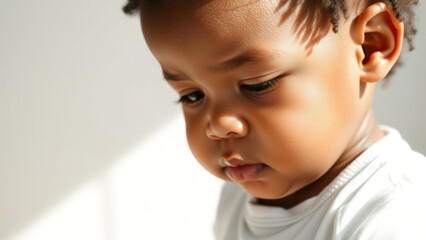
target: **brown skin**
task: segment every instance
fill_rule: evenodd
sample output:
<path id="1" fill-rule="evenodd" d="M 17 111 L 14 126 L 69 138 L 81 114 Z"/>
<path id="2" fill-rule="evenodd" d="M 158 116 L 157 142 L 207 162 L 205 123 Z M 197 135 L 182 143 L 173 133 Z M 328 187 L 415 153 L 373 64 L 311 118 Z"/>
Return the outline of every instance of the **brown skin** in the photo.
<path id="1" fill-rule="evenodd" d="M 390 5 L 377 3 L 365 9 L 353 11 L 348 20 L 340 22 L 339 31 L 336 35 L 331 30 L 307 53 L 306 42 L 301 43 L 294 31 L 295 19 L 293 15 L 282 21 L 276 1 L 238 1 L 212 0 L 195 6 L 189 1 L 173 1 L 173 6 L 159 7 L 141 13 L 143 32 L 148 45 L 166 73 L 169 83 L 180 96 L 187 96 L 182 106 L 186 122 L 188 144 L 195 157 L 204 168 L 214 175 L 227 181 L 234 181 L 249 193 L 258 198 L 260 204 L 289 208 L 319 193 L 349 164 L 366 149 L 385 135 L 377 126 L 371 107 L 375 83 L 385 77 L 398 58 L 402 47 L 403 25 L 395 17 Z M 244 181 L 232 179 L 220 162 L 220 158 L 237 158 L 248 164 L 262 164 L 266 166 L 256 179 Z M 244 63 L 237 62 L 231 67 L 224 67 L 219 64 L 239 53 L 253 50 L 268 53 L 268 57 Z M 270 87 L 261 91 L 248 90 L 244 86 L 262 83 L 277 77 L 281 77 Z"/>

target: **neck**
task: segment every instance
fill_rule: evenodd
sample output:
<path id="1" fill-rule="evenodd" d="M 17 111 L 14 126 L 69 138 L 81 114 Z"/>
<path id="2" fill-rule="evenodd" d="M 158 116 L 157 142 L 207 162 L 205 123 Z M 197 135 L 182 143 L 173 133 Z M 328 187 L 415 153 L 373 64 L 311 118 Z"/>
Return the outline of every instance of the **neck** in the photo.
<path id="1" fill-rule="evenodd" d="M 347 147 L 334 164 L 324 175 L 312 183 L 290 195 L 280 199 L 258 199 L 258 203 L 262 205 L 283 207 L 287 209 L 293 207 L 307 199 L 317 195 L 328 185 L 333 181 L 335 177 L 363 152 L 369 147 L 385 136 L 384 132 L 380 130 L 375 119 L 375 118 L 371 108 L 364 118 L 361 125 L 350 142 Z"/>

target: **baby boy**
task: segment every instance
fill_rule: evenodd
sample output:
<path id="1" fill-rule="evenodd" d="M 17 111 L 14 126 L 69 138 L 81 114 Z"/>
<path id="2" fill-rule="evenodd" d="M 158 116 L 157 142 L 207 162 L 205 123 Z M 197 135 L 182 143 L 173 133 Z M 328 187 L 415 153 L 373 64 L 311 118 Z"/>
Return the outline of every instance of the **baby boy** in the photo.
<path id="1" fill-rule="evenodd" d="M 377 124 L 372 109 L 372 100 L 376 83 L 385 78 L 395 65 L 402 50 L 405 26 L 406 37 L 411 41 L 414 32 L 412 10 L 417 1 L 328 0 L 130 0 L 124 8 L 125 13 L 139 12 L 144 36 L 151 51 L 161 65 L 165 79 L 179 95 L 186 123 L 187 138 L 191 150 L 198 162 L 213 175 L 227 181 L 223 188 L 214 228 L 216 239 L 426 239 L 426 229 L 419 220 L 426 212 L 423 204 L 426 164 L 425 157 L 413 151 L 395 129 Z"/>

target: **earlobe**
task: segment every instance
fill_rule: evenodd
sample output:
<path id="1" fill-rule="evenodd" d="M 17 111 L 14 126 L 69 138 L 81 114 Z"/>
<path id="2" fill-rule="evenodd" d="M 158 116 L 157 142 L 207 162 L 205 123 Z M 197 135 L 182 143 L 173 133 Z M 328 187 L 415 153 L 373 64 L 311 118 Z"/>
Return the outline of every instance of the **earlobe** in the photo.
<path id="1" fill-rule="evenodd" d="M 398 20 L 390 5 L 382 2 L 380 2 L 369 6 L 356 18 L 354 20 L 351 30 L 352 39 L 359 45 L 356 55 L 360 72 L 360 80 L 363 82 L 376 82 L 382 79 L 387 75 L 398 59 L 402 49 L 403 37 L 404 30 L 403 23 Z"/>

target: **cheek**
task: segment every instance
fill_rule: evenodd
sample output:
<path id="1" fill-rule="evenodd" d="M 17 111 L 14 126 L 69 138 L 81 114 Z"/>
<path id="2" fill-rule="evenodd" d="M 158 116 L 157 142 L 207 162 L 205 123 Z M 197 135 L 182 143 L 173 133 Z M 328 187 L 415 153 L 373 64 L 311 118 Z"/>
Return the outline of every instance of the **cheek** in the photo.
<path id="1" fill-rule="evenodd" d="M 217 148 L 215 152 L 215 142 L 207 137 L 206 132 L 206 123 L 201 119 L 195 118 L 185 113 L 186 131 L 187 141 L 191 151 L 195 158 L 199 163 L 202 167 L 214 175 L 223 178 L 222 174 L 218 165 L 220 156 L 220 154 L 217 150 Z"/>
<path id="2" fill-rule="evenodd" d="M 303 175 L 307 176 L 320 174 L 330 167 L 337 158 L 344 145 L 342 136 L 340 135 L 341 131 L 344 127 L 344 118 L 337 113 L 343 109 L 339 104 L 335 104 L 336 97 L 335 89 L 329 88 L 328 84 L 321 84 L 321 79 L 311 80 L 300 78 L 293 82 L 288 82 L 279 104 L 267 109 L 257 116 L 266 116 L 261 119 L 258 117 L 258 122 L 264 126 L 263 131 L 259 132 L 259 137 L 265 146 L 266 152 L 269 156 L 267 161 L 276 166 L 286 173 L 295 177 Z M 299 174 L 302 172 L 306 174 Z"/>
<path id="3" fill-rule="evenodd" d="M 314 176 L 320 175 L 335 161 L 337 154 L 330 150 L 335 149 L 337 145 L 340 145 L 338 136 L 334 132 L 334 128 L 326 118 L 320 119 L 316 119 L 315 115 L 295 112 L 287 112 L 276 118 L 275 121 L 271 122 L 271 126 L 281 126 L 272 130 L 267 134 L 265 130 L 263 138 L 265 146 L 265 153 L 268 155 L 266 161 L 275 166 L 288 176 L 295 178 Z"/>
<path id="4" fill-rule="evenodd" d="M 205 139 L 205 130 L 203 131 L 201 123 L 189 115 L 185 113 L 186 131 L 187 141 L 191 151 L 196 159 L 201 163 L 203 162 L 199 160 L 206 158 L 207 152 L 207 150 L 204 143 Z"/>

